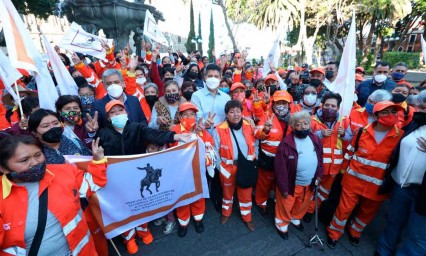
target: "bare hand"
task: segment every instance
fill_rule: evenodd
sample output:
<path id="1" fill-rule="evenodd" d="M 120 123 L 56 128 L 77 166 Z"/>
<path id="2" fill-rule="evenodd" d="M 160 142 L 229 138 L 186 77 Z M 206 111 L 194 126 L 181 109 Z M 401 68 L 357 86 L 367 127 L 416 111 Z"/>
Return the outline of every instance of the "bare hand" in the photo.
<path id="1" fill-rule="evenodd" d="M 82 61 L 75 52 L 74 54 L 73 52 L 72 58 L 71 58 L 73 63 L 75 64 L 73 65 L 78 65 L 78 64 L 82 63 Z"/>
<path id="2" fill-rule="evenodd" d="M 185 143 L 189 141 L 191 139 L 192 135 L 189 133 L 184 133 L 182 134 L 175 134 L 175 141 L 180 141 Z"/>
<path id="3" fill-rule="evenodd" d="M 101 145 L 100 147 L 99 144 L 100 139 L 99 136 L 96 140 L 92 140 L 92 150 L 93 160 L 98 161 L 103 159 L 104 157 L 104 150 Z"/>
<path id="4" fill-rule="evenodd" d="M 267 105 L 270 101 L 270 85 L 265 92 L 264 91 L 263 98 L 264 101 Z"/>
<path id="5" fill-rule="evenodd" d="M 156 64 L 158 53 L 158 52 L 155 48 L 152 52 L 152 62 L 155 62 Z"/>
<path id="6" fill-rule="evenodd" d="M 322 136 L 324 137 L 328 137 L 332 135 L 333 130 L 331 129 L 325 129 L 321 131 Z"/>
<path id="7" fill-rule="evenodd" d="M 273 123 L 273 115 L 271 115 L 271 118 L 270 118 L 265 122 L 263 130 L 267 135 L 269 133 L 272 127 Z"/>
<path id="8" fill-rule="evenodd" d="M 182 72 L 183 68 L 183 66 L 182 65 L 178 65 L 178 67 L 177 65 L 175 70 L 177 74 L 178 72 L 178 74 Z"/>
<path id="9" fill-rule="evenodd" d="M 258 93 L 258 91 L 256 90 L 253 95 L 252 103 L 253 102 L 254 103 L 255 102 L 259 102 L 260 100 Z"/>
<path id="10" fill-rule="evenodd" d="M 216 115 L 216 113 L 212 114 L 210 111 L 208 114 L 208 117 L 205 122 L 205 126 L 207 129 L 212 127 L 214 124 L 214 118 Z"/>
<path id="11" fill-rule="evenodd" d="M 132 56 L 131 54 L 130 60 L 128 65 L 129 69 L 129 70 L 131 73 L 135 73 L 136 72 L 136 68 L 138 64 L 138 56 L 133 54 Z"/>
<path id="12" fill-rule="evenodd" d="M 241 58 L 237 60 L 237 67 L 238 69 L 242 69 L 244 67 L 245 61 L 245 60 Z"/>
<path id="13" fill-rule="evenodd" d="M 206 129 L 205 125 L 203 121 L 203 117 L 201 117 L 197 123 L 196 127 L 195 128 L 195 133 L 198 133 Z"/>
<path id="14" fill-rule="evenodd" d="M 343 127 L 339 127 L 338 130 L 338 136 L 339 134 L 341 138 L 342 137 L 345 135 L 345 129 Z"/>
<path id="15" fill-rule="evenodd" d="M 417 142 L 419 146 L 416 148 L 419 150 L 425 153 L 426 153 L 426 141 L 425 137 L 419 137 L 418 139 L 417 137 Z"/>
<path id="16" fill-rule="evenodd" d="M 18 124 L 21 130 L 27 130 L 28 126 L 28 119 L 23 116 L 22 116 L 19 122 L 19 124 Z"/>
<path id="17" fill-rule="evenodd" d="M 86 131 L 91 132 L 95 132 L 99 129 L 98 120 L 98 113 L 96 110 L 93 119 L 88 112 L 86 115 L 86 116 L 88 120 L 85 125 Z"/>
<path id="18" fill-rule="evenodd" d="M 124 55 L 124 50 L 122 50 L 121 53 L 120 61 L 121 69 L 123 70 L 127 69 L 127 61 L 125 53 Z"/>

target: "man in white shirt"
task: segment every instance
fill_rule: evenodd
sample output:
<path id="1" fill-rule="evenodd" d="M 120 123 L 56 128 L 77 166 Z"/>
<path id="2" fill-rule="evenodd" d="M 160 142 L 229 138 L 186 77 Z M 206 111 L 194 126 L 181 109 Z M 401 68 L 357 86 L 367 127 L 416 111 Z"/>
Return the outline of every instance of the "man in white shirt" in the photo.
<path id="1" fill-rule="evenodd" d="M 329 90 L 333 90 L 333 89 L 335 85 L 335 80 L 337 76 L 339 66 L 339 62 L 328 62 L 325 69 L 325 78 L 323 82 L 323 83 Z"/>

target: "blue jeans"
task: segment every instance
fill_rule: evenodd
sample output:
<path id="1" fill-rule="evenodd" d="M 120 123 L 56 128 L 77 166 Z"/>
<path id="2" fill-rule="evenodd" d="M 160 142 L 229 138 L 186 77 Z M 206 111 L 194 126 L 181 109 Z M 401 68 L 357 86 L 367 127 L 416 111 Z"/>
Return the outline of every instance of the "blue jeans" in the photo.
<path id="1" fill-rule="evenodd" d="M 426 217 L 422 215 L 417 214 L 414 209 L 417 191 L 418 190 L 410 187 L 402 188 L 398 185 L 394 185 L 394 186 L 391 196 L 387 219 L 388 221 L 387 225 L 380 238 L 377 251 L 381 256 L 396 255 L 401 256 L 405 255 L 410 256 L 416 256 L 414 255 L 424 256 L 426 252 Z M 405 239 L 402 243 L 401 246 L 397 251 L 397 247 L 403 231 L 408 222 Z"/>

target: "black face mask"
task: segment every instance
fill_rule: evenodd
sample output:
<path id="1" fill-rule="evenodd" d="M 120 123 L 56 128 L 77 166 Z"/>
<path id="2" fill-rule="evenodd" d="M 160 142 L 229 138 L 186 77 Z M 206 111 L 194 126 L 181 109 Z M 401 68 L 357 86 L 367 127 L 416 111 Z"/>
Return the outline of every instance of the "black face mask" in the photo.
<path id="1" fill-rule="evenodd" d="M 270 85 L 270 95 L 272 96 L 277 90 L 277 85 Z"/>
<path id="2" fill-rule="evenodd" d="M 319 87 L 322 83 L 321 80 L 317 79 L 311 79 L 310 81 L 310 85 L 314 86 L 315 88 Z"/>
<path id="3" fill-rule="evenodd" d="M 194 79 L 196 79 L 198 76 L 198 72 L 190 71 L 189 74 L 189 78 Z"/>
<path id="4" fill-rule="evenodd" d="M 151 109 L 152 109 L 156 101 L 157 103 L 158 99 L 158 96 L 154 95 L 148 95 L 146 96 L 145 97 L 145 98 L 147 102 Z"/>
<path id="5" fill-rule="evenodd" d="M 230 128 L 234 130 L 238 130 L 241 129 L 243 123 L 243 119 L 242 118 L 238 124 L 234 124 L 230 122 L 229 121 L 228 119 L 227 122 Z"/>
<path id="6" fill-rule="evenodd" d="M 192 98 L 193 91 L 186 91 L 182 93 L 184 98 L 188 101 L 191 101 L 191 96 Z"/>
<path id="7" fill-rule="evenodd" d="M 420 126 L 426 125 L 426 113 L 424 112 L 415 112 L 413 115 L 413 119 L 417 124 L 422 125 Z"/>
<path id="8" fill-rule="evenodd" d="M 334 74 L 334 71 L 330 70 L 327 70 L 325 74 L 325 76 L 328 80 L 329 79 L 333 78 Z"/>
<path id="9" fill-rule="evenodd" d="M 163 68 L 171 68 L 171 64 L 165 64 L 164 63 Z"/>
<path id="10" fill-rule="evenodd" d="M 249 98 L 252 94 L 252 90 L 246 90 L 245 93 L 245 98 Z"/>
<path id="11" fill-rule="evenodd" d="M 307 137 L 309 133 L 309 130 L 303 130 L 297 131 L 299 130 L 294 130 L 294 135 L 298 138 L 299 138 L 303 139 Z"/>
<path id="12" fill-rule="evenodd" d="M 401 103 L 405 101 L 407 97 L 404 96 L 404 95 L 397 93 L 392 93 L 392 101 L 395 103 Z"/>
<path id="13" fill-rule="evenodd" d="M 61 141 L 61 139 L 63 132 L 63 128 L 61 127 L 53 127 L 42 135 L 42 140 L 48 143 L 57 143 Z"/>
<path id="14" fill-rule="evenodd" d="M 173 78 L 167 77 L 169 78 L 164 78 L 164 80 L 165 82 L 173 80 Z"/>

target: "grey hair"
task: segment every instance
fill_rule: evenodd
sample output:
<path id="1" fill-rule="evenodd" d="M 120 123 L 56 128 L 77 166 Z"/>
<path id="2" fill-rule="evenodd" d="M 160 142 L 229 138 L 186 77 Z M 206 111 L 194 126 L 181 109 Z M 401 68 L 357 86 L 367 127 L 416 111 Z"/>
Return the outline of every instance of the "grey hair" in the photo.
<path id="1" fill-rule="evenodd" d="M 422 90 L 418 95 L 416 95 L 415 103 L 418 107 L 419 106 L 423 104 L 426 104 L 426 90 Z"/>
<path id="2" fill-rule="evenodd" d="M 309 122 L 309 126 L 311 122 L 311 116 L 309 112 L 305 110 L 303 110 L 298 112 L 297 112 L 291 115 L 289 122 L 290 125 L 293 129 L 295 125 L 298 121 L 299 121 L 303 119 L 307 120 Z"/>
<path id="3" fill-rule="evenodd" d="M 148 83 L 144 86 L 143 87 L 144 91 L 148 89 L 149 88 L 154 88 L 154 89 L 156 92 L 157 95 L 159 93 L 158 88 L 158 86 L 154 83 Z"/>
<path id="4" fill-rule="evenodd" d="M 386 90 L 382 89 L 379 89 L 375 91 L 367 98 L 369 99 L 375 103 L 383 101 L 390 101 L 392 98 L 392 94 Z"/>
<path id="5" fill-rule="evenodd" d="M 404 62 L 398 62 L 400 63 L 396 63 L 393 68 L 394 69 L 399 66 L 402 66 L 408 69 L 408 65 Z"/>
<path id="6" fill-rule="evenodd" d="M 124 81 L 121 71 L 120 71 L 117 69 L 107 69 L 107 71 L 106 69 L 102 75 L 102 81 L 105 82 L 106 78 L 111 76 L 114 75 L 118 75 L 118 76 L 120 80 L 120 81 L 124 83 Z"/>

